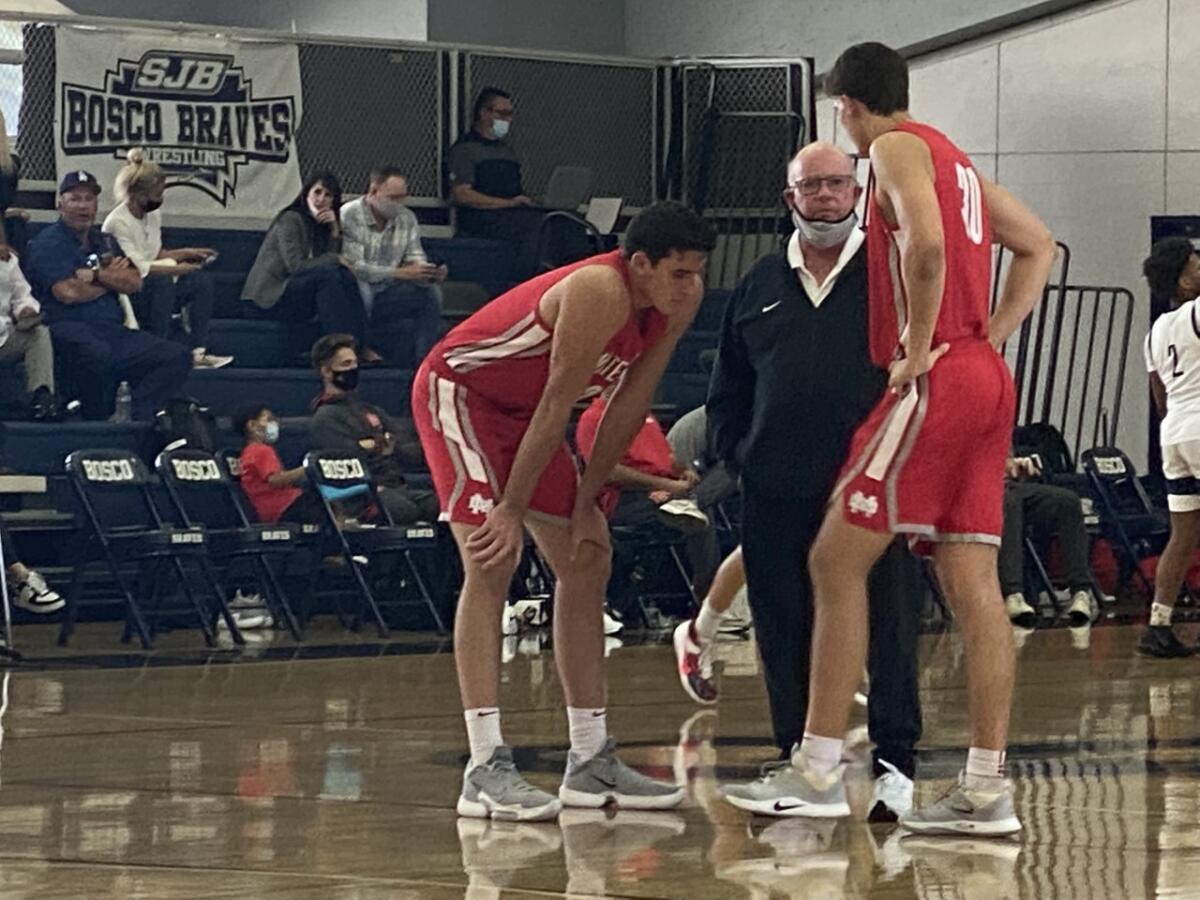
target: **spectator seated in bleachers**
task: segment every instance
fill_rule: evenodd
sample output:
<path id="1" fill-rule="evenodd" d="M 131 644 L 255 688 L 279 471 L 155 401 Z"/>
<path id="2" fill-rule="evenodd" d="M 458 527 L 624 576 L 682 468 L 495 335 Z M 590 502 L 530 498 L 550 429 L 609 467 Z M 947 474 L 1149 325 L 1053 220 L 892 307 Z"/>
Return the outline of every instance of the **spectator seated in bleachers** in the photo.
<path id="1" fill-rule="evenodd" d="M 709 588 L 720 561 L 715 531 L 708 517 L 697 505 L 695 491 L 702 478 L 695 470 L 677 461 L 661 425 L 650 413 L 597 499 L 612 525 L 663 529 L 686 536 L 687 552 L 692 571 L 692 586 L 696 596 L 703 597 Z M 575 442 L 580 455 L 585 461 L 590 458 L 599 426 L 609 399 L 602 395 L 595 398 L 581 416 L 576 429 Z"/>
<path id="2" fill-rule="evenodd" d="M 150 420 L 167 399 L 179 393 L 192 367 L 192 354 L 183 346 L 143 331 L 127 329 L 119 294 L 136 295 L 142 288 L 142 278 L 115 239 L 102 233 L 95 224 L 100 187 L 93 175 L 83 170 L 67 172 L 59 186 L 59 220 L 41 230 L 31 242 L 24 268 L 49 326 L 55 352 L 72 387 L 70 395 L 79 398 L 84 419 L 103 420 L 114 412 L 117 385 L 127 380 L 132 387 L 132 416 L 139 420 Z"/>
<path id="3" fill-rule="evenodd" d="M 186 308 L 185 318 L 195 367 L 218 368 L 229 364 L 233 357 L 207 354 L 209 320 L 212 316 L 215 297 L 212 279 L 202 266 L 217 253 L 207 248 L 163 249 L 161 206 L 167 179 L 158 164 L 144 159 L 142 148 L 132 148 L 127 155 L 127 163 L 117 176 L 113 194 L 118 204 L 104 220 L 101 231 L 114 237 L 143 279 L 142 288 L 131 300 L 142 329 L 161 338 L 171 338 L 173 315 Z"/>
<path id="4" fill-rule="evenodd" d="M 1041 471 L 1036 458 L 1016 457 L 1007 459 L 1004 505 L 1004 526 L 998 561 L 1001 585 L 1009 618 L 1021 626 L 1032 626 L 1038 613 L 1025 597 L 1025 540 L 1028 535 L 1044 547 L 1056 539 L 1060 548 L 1070 595 L 1068 614 L 1072 624 L 1082 625 L 1092 621 L 1093 581 L 1089 562 L 1090 542 L 1084 522 L 1080 496 L 1069 489 L 1039 482 Z"/>
<path id="5" fill-rule="evenodd" d="M 19 608 L 38 614 L 51 613 L 63 608 L 64 602 L 60 595 L 49 587 L 41 574 L 30 569 L 19 560 L 17 553 L 6 528 L 0 523 L 0 549 L 2 549 L 8 586 L 12 603 Z"/>
<path id="6" fill-rule="evenodd" d="M 322 520 L 322 509 L 319 501 L 307 487 L 306 473 L 302 467 L 285 469 L 274 446 L 279 436 L 279 422 L 269 407 L 261 403 L 254 403 L 240 410 L 233 418 L 233 425 L 245 442 L 239 458 L 241 487 L 252 507 L 259 522 L 268 523 L 283 521 L 314 525 Z"/>
<path id="7" fill-rule="evenodd" d="M 382 326 L 398 319 L 412 319 L 413 362 L 421 361 L 442 334 L 441 293 L 437 285 L 446 279 L 447 267 L 429 262 L 421 243 L 417 218 L 405 205 L 408 194 L 407 180 L 401 169 L 388 165 L 372 171 L 367 195 L 342 205 L 343 253 L 354 273 L 371 326 Z"/>
<path id="8" fill-rule="evenodd" d="M 0 111 L 0 218 L 3 222 L 3 230 L 0 230 L 0 242 L 4 243 L 20 255 L 24 255 L 27 244 L 27 223 L 30 217 L 27 211 L 13 206 L 19 186 L 20 166 L 20 158 L 11 151 L 8 139 L 8 132 L 3 113 Z"/>
<path id="9" fill-rule="evenodd" d="M 356 280 L 342 252 L 342 235 L 339 214 L 342 203 L 342 189 L 335 175 L 329 172 L 318 172 L 307 178 L 298 197 L 287 207 L 278 213 L 269 228 L 242 290 L 242 296 L 252 316 L 288 322 L 306 322 L 316 318 L 323 333 L 350 333 L 361 346 L 366 336 L 366 313 Z M 368 348 L 363 355 L 365 363 L 380 362 L 378 354 Z"/>
<path id="10" fill-rule="evenodd" d="M 406 484 L 405 470 L 425 466 L 424 455 L 411 423 L 400 423 L 381 409 L 360 399 L 357 393 L 359 370 L 357 344 L 349 334 L 329 334 L 314 343 L 311 355 L 312 363 L 322 382 L 322 392 L 314 402 L 315 408 L 310 430 L 311 449 L 353 452 L 363 457 L 383 503 L 397 525 L 436 521 L 440 512 L 437 498 L 432 490 L 419 489 Z"/>
<path id="11" fill-rule="evenodd" d="M 489 87 L 480 91 L 473 108 L 472 127 L 449 148 L 447 159 L 450 199 L 457 208 L 457 233 L 464 236 L 504 241 L 511 244 L 517 259 L 516 276 L 520 281 L 534 274 L 537 231 L 545 214 L 524 191 L 520 161 L 507 139 L 514 114 L 514 105 L 510 94 L 500 89 Z"/>
<path id="12" fill-rule="evenodd" d="M 694 491 L 694 498 L 698 506 L 707 514 L 720 503 L 735 496 L 738 491 L 737 478 L 729 472 L 724 462 L 713 457 L 709 450 L 706 410 L 704 406 L 698 406 L 677 419 L 666 436 L 675 459 L 683 466 L 697 471 L 702 476 Z"/>
<path id="13" fill-rule="evenodd" d="M 55 418 L 59 412 L 55 392 L 53 349 L 49 329 L 42 322 L 40 305 L 33 296 L 31 289 L 20 268 L 16 254 L 6 245 L 0 244 L 0 363 L 23 362 L 30 417 L 35 420 Z"/>

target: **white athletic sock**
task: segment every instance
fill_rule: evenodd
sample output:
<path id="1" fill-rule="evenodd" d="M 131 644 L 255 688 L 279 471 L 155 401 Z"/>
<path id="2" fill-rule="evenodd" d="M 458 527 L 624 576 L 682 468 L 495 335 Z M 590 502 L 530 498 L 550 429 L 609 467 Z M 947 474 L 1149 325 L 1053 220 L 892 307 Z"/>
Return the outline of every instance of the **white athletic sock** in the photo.
<path id="1" fill-rule="evenodd" d="M 1003 790 L 1003 783 L 1005 771 L 1005 751 L 1000 751 L 970 747 L 967 759 L 964 784 L 968 789 L 993 793 Z"/>
<path id="2" fill-rule="evenodd" d="M 1173 607 L 1157 602 L 1153 602 L 1151 607 L 1150 626 L 1170 626 L 1172 621 Z"/>
<path id="3" fill-rule="evenodd" d="M 694 624 L 695 633 L 702 643 L 710 643 L 716 636 L 723 614 L 715 611 L 707 599 L 703 603 L 699 614 L 696 618 Z"/>
<path id="4" fill-rule="evenodd" d="M 571 750 L 580 760 L 589 760 L 598 754 L 603 748 L 607 739 L 606 712 L 604 708 L 595 709 L 567 707 Z"/>
<path id="5" fill-rule="evenodd" d="M 500 712 L 497 707 L 467 709 L 464 712 L 471 754 L 470 767 L 486 765 L 490 760 L 495 750 L 503 744 L 500 721 Z"/>
<path id="6" fill-rule="evenodd" d="M 793 751 L 793 764 L 807 769 L 815 774 L 822 775 L 831 774 L 837 767 L 841 759 L 844 741 L 841 739 L 818 736 L 806 731 L 798 751 Z"/>

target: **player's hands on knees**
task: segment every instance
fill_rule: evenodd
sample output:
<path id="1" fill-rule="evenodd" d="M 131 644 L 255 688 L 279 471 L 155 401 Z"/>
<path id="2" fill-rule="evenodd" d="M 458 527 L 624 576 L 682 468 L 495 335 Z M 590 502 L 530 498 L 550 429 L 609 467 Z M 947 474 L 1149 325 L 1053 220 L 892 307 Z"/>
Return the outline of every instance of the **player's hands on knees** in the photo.
<path id="1" fill-rule="evenodd" d="M 519 559 L 524 540 L 523 515 L 501 501 L 488 514 L 485 523 L 467 538 L 466 547 L 471 560 L 488 570 Z"/>
<path id="2" fill-rule="evenodd" d="M 930 371 L 937 362 L 949 349 L 950 344 L 944 343 L 924 354 L 908 355 L 895 361 L 889 366 L 889 388 L 897 393 L 904 393 L 908 386 L 919 377 Z"/>
<path id="3" fill-rule="evenodd" d="M 576 559 L 585 543 L 591 543 L 605 549 L 610 546 L 608 523 L 600 509 L 593 502 L 583 506 L 576 506 L 570 521 L 571 559 Z"/>

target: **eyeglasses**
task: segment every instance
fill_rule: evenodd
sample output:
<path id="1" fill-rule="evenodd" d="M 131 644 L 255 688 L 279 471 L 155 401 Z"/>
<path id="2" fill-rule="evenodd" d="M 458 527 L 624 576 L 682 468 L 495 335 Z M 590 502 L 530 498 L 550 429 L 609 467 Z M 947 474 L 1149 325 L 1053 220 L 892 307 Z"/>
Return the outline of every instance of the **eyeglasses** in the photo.
<path id="1" fill-rule="evenodd" d="M 789 185 L 783 192 L 785 196 L 798 194 L 804 196 L 811 196 L 819 193 L 823 185 L 827 186 L 832 192 L 843 192 L 850 188 L 856 181 L 853 175 L 837 175 L 818 177 L 806 178 Z"/>

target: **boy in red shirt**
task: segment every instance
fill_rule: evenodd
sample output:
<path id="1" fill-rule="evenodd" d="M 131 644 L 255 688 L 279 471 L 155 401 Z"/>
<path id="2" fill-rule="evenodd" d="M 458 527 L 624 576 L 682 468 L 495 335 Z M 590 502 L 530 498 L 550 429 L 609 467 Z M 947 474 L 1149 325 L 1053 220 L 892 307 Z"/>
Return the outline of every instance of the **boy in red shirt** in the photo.
<path id="1" fill-rule="evenodd" d="M 239 459 L 241 471 L 240 481 L 242 489 L 252 506 L 259 522 L 268 523 L 283 520 L 300 523 L 317 521 L 320 513 L 313 497 L 302 489 L 307 480 L 302 466 L 285 470 L 274 447 L 279 435 L 279 423 L 271 410 L 264 404 L 259 403 L 243 408 L 234 418 L 234 426 L 239 429 L 246 441 Z"/>

